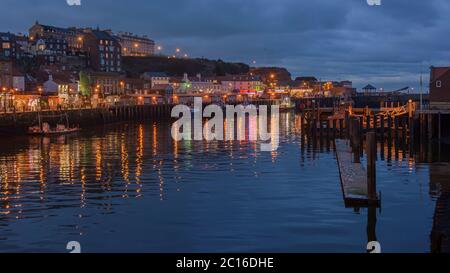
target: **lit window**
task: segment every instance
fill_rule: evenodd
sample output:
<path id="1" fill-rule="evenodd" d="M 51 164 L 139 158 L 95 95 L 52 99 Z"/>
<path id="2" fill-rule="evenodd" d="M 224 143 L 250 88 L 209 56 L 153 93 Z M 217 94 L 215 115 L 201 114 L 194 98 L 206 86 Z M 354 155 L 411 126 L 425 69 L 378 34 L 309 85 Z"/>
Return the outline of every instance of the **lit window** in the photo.
<path id="1" fill-rule="evenodd" d="M 3 49 L 10 49 L 11 47 L 10 43 L 3 43 L 2 45 Z"/>

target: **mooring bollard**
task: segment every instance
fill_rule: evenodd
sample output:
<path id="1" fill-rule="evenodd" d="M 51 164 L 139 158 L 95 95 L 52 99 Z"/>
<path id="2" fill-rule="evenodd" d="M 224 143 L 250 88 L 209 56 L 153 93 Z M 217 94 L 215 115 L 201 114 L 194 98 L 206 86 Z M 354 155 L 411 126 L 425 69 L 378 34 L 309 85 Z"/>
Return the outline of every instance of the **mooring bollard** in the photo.
<path id="1" fill-rule="evenodd" d="M 369 202 L 372 201 L 376 201 L 377 199 L 376 186 L 376 133 L 374 132 L 369 132 L 366 136 L 366 144 L 367 166 L 367 190 Z"/>

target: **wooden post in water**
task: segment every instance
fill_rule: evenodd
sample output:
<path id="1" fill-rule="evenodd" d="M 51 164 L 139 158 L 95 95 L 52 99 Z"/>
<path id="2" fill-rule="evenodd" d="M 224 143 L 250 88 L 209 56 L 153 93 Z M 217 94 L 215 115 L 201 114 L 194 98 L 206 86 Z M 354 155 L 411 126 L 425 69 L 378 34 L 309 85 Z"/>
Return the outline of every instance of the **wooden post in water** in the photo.
<path id="1" fill-rule="evenodd" d="M 327 130 L 326 131 L 326 139 L 329 140 L 331 135 L 331 128 L 330 130 L 331 125 L 331 121 L 327 119 L 326 122 L 327 123 L 326 126 Z"/>
<path id="2" fill-rule="evenodd" d="M 428 130 L 428 139 L 431 140 L 432 140 L 433 136 L 433 118 L 432 114 L 428 114 L 428 124 L 427 122 Z"/>
<path id="3" fill-rule="evenodd" d="M 378 122 L 378 118 L 375 112 L 373 114 L 373 128 L 374 132 L 378 133 L 378 128 L 377 130 L 378 125 L 377 120 Z"/>
<path id="4" fill-rule="evenodd" d="M 364 118 L 365 117 L 361 116 L 359 118 L 359 132 L 362 134 L 364 134 L 364 126 L 363 128 L 364 124 Z"/>
<path id="5" fill-rule="evenodd" d="M 389 114 L 388 119 L 388 123 L 387 127 L 389 128 L 387 128 L 388 132 L 388 139 L 391 140 L 392 140 L 392 118 Z"/>
<path id="6" fill-rule="evenodd" d="M 345 116 L 345 121 L 346 137 L 347 139 L 350 138 L 350 131 L 349 127 L 350 119 L 350 115 L 349 111 L 346 111 Z"/>
<path id="7" fill-rule="evenodd" d="M 315 140 L 317 133 L 316 135 L 317 127 L 317 123 L 315 119 L 315 118 L 314 116 L 311 123 L 312 135 Z"/>
<path id="8" fill-rule="evenodd" d="M 396 141 L 398 140 L 399 136 L 399 118 L 396 116 L 394 119 L 394 132 Z"/>
<path id="9" fill-rule="evenodd" d="M 372 202 L 377 200 L 376 186 L 376 133 L 374 132 L 369 132 L 366 136 L 366 144 L 367 166 L 367 190 L 369 202 Z"/>
<path id="10" fill-rule="evenodd" d="M 301 126 L 300 125 L 301 130 L 301 134 L 303 137 L 305 130 L 305 123 L 304 116 L 305 115 L 301 114 L 300 122 Z"/>
<path id="11" fill-rule="evenodd" d="M 406 117 L 403 117 L 402 120 L 402 140 L 404 143 L 402 144 L 406 144 L 407 138 L 406 140 L 407 135 L 406 126 L 407 126 L 407 122 Z"/>
<path id="12" fill-rule="evenodd" d="M 385 132 L 385 123 L 384 116 L 380 116 L 380 137 L 382 142 L 384 142 Z"/>
<path id="13" fill-rule="evenodd" d="M 359 127 L 359 123 L 358 119 L 354 118 L 353 120 L 352 118 L 352 142 L 354 159 L 354 163 L 360 163 L 360 140 Z"/>
<path id="14" fill-rule="evenodd" d="M 439 111 L 438 116 L 438 138 L 439 144 L 440 146 L 441 138 L 441 114 Z"/>
<path id="15" fill-rule="evenodd" d="M 339 137 L 342 138 L 343 138 L 344 123 L 343 119 L 339 119 Z"/>
<path id="16" fill-rule="evenodd" d="M 336 126 L 337 128 L 337 123 L 336 119 L 333 119 L 333 139 L 336 139 L 336 128 L 337 130 Z"/>

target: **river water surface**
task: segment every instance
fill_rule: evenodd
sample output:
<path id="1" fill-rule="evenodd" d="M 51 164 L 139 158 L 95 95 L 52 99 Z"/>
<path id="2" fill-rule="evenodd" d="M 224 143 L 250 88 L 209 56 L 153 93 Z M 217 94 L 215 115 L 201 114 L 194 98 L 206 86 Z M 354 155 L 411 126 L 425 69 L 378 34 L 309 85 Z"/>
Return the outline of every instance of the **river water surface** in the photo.
<path id="1" fill-rule="evenodd" d="M 76 135 L 53 138 L 27 137 L 1 137 L 0 144 L 0 252 L 67 252 L 66 245 L 68 241 L 80 241 L 83 252 L 365 252 L 368 236 L 368 209 L 345 208 L 340 185 L 339 174 L 332 142 L 313 142 L 301 136 L 300 116 L 293 113 L 283 113 L 281 117 L 280 148 L 275 152 L 261 152 L 257 143 L 242 141 L 229 142 L 173 141 L 170 134 L 170 122 L 123 123 L 87 129 Z M 450 188 L 449 167 L 443 158 L 445 154 L 441 147 L 441 159 L 437 159 L 435 148 L 413 154 L 400 148 L 379 147 L 380 156 L 377 163 L 378 189 L 382 195 L 382 208 L 376 211 L 376 224 L 369 224 L 369 229 L 381 244 L 383 252 L 430 252 L 430 238 L 437 199 Z"/>

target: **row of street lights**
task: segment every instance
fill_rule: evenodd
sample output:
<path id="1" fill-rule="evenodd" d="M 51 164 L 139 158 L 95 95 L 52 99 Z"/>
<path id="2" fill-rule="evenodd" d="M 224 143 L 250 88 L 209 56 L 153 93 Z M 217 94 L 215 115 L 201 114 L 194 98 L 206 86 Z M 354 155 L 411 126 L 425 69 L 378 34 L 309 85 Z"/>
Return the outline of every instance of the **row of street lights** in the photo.
<path id="1" fill-rule="evenodd" d="M 182 51 L 182 49 L 177 47 L 176 49 L 175 47 L 174 53 L 172 55 L 168 54 L 167 55 L 169 59 L 172 58 L 189 58 L 189 54 L 185 52 Z M 162 45 L 157 45 L 156 48 L 155 48 L 158 55 L 162 55 L 163 47 Z"/>

